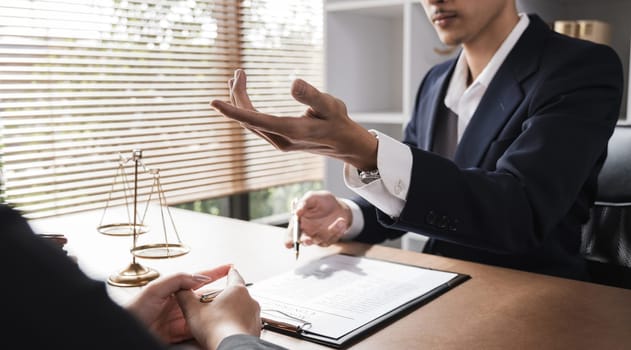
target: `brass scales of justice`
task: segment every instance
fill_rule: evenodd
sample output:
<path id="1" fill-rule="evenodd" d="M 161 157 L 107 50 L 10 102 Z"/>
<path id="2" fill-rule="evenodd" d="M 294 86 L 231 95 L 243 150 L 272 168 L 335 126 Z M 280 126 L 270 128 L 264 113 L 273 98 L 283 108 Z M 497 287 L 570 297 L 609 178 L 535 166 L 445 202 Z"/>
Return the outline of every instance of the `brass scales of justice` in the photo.
<path id="1" fill-rule="evenodd" d="M 172 258 L 187 254 L 191 250 L 182 243 L 171 214 L 167 205 L 164 191 L 161 185 L 159 169 L 148 169 L 142 161 L 142 149 L 133 149 L 131 159 L 119 154 L 119 162 L 117 170 L 97 231 L 105 235 L 114 236 L 132 236 L 133 244 L 131 249 L 132 259 L 131 263 L 117 273 L 110 276 L 107 281 L 110 285 L 121 287 L 132 287 L 143 286 L 160 276 L 159 272 L 137 262 L 135 258 L 157 259 Z M 138 237 L 149 232 L 149 226 L 144 223 L 154 193 L 157 193 L 159 203 L 163 236 L 163 242 L 142 245 L 138 245 Z M 125 204 L 124 208 L 127 215 L 127 222 L 120 222 L 105 224 L 103 223 L 112 201 L 112 197 L 119 179 L 122 178 L 123 194 Z M 139 215 L 138 200 L 138 191 L 139 169 L 140 165 L 146 173 L 150 173 L 153 179 L 150 192 L 144 205 L 142 216 Z M 133 176 L 133 186 L 130 187 L 125 167 L 129 162 L 133 162 L 134 171 Z M 177 242 L 169 242 L 165 214 L 166 212 Z M 132 195 L 131 205 L 133 213 L 130 213 L 130 204 L 128 199 L 131 191 Z"/>

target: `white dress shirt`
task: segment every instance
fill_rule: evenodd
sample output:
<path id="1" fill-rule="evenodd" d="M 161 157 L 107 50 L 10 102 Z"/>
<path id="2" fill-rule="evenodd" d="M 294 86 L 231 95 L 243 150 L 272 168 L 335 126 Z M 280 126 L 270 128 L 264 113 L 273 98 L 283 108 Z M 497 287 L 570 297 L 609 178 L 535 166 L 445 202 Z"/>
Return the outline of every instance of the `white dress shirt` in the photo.
<path id="1" fill-rule="evenodd" d="M 356 168 L 348 164 L 344 165 L 344 178 L 346 186 L 367 200 L 392 218 L 397 218 L 404 207 L 410 183 L 413 158 L 410 147 L 382 133 L 373 130 L 379 137 L 377 163 L 381 178 L 368 184 L 361 182 Z M 461 53 L 457 61 L 444 101 L 445 105 L 458 116 L 458 140 L 459 142 L 468 124 L 485 92 L 497 71 L 529 24 L 529 20 L 527 14 L 520 14 L 520 20 L 507 37 L 478 77 L 467 87 L 469 70 L 465 55 Z M 357 204 L 349 200 L 344 200 L 349 206 L 353 215 L 352 224 L 342 238 L 347 240 L 357 236 L 364 226 L 363 216 Z"/>

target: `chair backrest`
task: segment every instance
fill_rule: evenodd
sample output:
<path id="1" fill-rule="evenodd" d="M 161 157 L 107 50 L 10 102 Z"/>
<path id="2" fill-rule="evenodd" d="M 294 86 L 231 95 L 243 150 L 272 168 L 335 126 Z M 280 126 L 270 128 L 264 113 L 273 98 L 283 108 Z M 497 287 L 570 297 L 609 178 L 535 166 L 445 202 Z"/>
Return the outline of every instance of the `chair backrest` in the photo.
<path id="1" fill-rule="evenodd" d="M 631 124 L 620 124 L 616 126 L 613 134 L 609 141 L 607 158 L 599 175 L 598 180 L 598 192 L 596 200 L 596 205 L 617 206 L 631 207 Z"/>
<path id="2" fill-rule="evenodd" d="M 598 178 L 598 191 L 594 207 L 591 210 L 589 222 L 583 227 L 583 253 L 591 266 L 592 273 L 596 282 L 600 282 L 604 279 L 613 279 L 617 281 L 610 284 L 626 287 L 631 287 L 631 125 L 620 124 L 616 126 L 615 130 L 609 141 L 607 157 Z"/>

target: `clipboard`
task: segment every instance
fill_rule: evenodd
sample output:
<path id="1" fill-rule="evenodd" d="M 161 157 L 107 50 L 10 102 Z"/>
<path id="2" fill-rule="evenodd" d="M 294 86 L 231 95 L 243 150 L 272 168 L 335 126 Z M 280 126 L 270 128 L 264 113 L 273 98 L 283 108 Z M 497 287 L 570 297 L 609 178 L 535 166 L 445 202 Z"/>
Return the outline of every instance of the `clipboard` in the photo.
<path id="1" fill-rule="evenodd" d="M 256 283 L 249 288 L 251 294 L 260 304 L 264 329 L 277 332 L 334 348 L 342 348 L 357 341 L 445 293 L 472 277 L 470 275 L 433 269 L 372 258 L 354 256 L 343 254 L 334 254 L 311 261 L 293 270 Z M 360 286 L 374 286 L 361 291 Z"/>

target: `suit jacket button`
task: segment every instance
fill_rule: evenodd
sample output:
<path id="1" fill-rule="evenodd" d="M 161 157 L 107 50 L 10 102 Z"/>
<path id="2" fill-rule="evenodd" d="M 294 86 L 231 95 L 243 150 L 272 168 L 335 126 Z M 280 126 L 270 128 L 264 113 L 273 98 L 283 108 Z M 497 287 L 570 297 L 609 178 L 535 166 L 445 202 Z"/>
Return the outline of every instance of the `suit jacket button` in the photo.
<path id="1" fill-rule="evenodd" d="M 453 219 L 449 225 L 448 226 L 448 230 L 453 231 L 457 231 L 457 224 L 460 222 L 456 219 Z"/>
<path id="2" fill-rule="evenodd" d="M 436 215 L 434 211 L 429 211 L 425 219 L 426 223 L 431 224 L 429 225 L 434 225 L 436 221 L 437 216 Z"/>
<path id="3" fill-rule="evenodd" d="M 449 221 L 447 216 L 442 216 L 439 221 L 438 223 L 438 227 L 442 229 L 443 229 L 447 228 Z"/>

